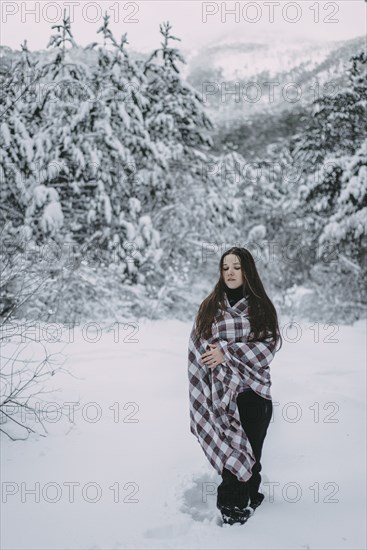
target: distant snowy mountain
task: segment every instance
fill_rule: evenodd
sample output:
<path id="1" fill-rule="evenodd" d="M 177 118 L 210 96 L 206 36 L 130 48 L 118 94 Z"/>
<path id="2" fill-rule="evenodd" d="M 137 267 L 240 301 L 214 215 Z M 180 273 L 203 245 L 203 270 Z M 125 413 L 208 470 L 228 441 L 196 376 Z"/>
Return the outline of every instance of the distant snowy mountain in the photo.
<path id="1" fill-rule="evenodd" d="M 278 43 L 241 43 L 241 42 L 211 46 L 206 48 L 198 54 L 196 62 L 221 69 L 225 79 L 230 80 L 247 78 L 265 72 L 272 78 L 280 72 L 287 72 L 303 64 L 312 69 L 325 60 L 330 53 L 335 48 L 335 44 L 296 43 L 285 42 L 278 39 Z"/>
<path id="2" fill-rule="evenodd" d="M 251 41 L 243 40 L 227 37 L 208 45 L 189 57 L 187 75 L 189 82 L 202 92 L 213 117 L 218 120 L 250 116 L 256 113 L 277 109 L 293 109 L 297 104 L 302 107 L 309 106 L 318 95 L 323 92 L 334 93 L 345 81 L 346 75 L 345 71 L 349 58 L 364 46 L 364 36 L 347 41 L 329 42 L 313 41 L 306 39 L 294 40 L 290 38 L 282 39 L 275 35 L 265 37 L 251 37 Z M 205 84 L 203 89 L 203 83 L 214 83 L 215 90 L 205 96 Z M 270 98 L 270 87 L 269 82 L 273 82 L 274 97 Z M 238 96 L 224 91 L 234 91 L 237 82 Z"/>

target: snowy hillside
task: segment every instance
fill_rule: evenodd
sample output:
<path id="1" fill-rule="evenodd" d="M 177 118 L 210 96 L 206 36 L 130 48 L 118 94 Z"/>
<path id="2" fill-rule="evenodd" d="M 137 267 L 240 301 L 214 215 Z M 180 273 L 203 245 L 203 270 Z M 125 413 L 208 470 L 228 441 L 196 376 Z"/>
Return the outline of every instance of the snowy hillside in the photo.
<path id="1" fill-rule="evenodd" d="M 213 82 L 217 84 L 216 93 L 210 93 L 205 97 L 212 116 L 218 121 L 225 119 L 251 116 L 259 112 L 289 109 L 293 110 L 301 105 L 309 107 L 312 102 L 322 91 L 332 94 L 341 86 L 345 85 L 346 69 L 349 58 L 359 47 L 363 47 L 364 37 L 338 42 L 321 42 L 303 39 L 285 38 L 276 34 L 272 36 L 251 37 L 251 41 L 245 39 L 234 41 L 233 37 L 229 37 L 198 51 L 189 60 L 188 78 L 201 92 L 203 82 Z M 235 90 L 235 81 L 242 86 L 237 96 L 229 94 L 223 98 L 220 92 L 221 87 L 225 82 L 227 90 Z M 299 99 L 295 93 L 287 95 L 284 91 L 288 85 L 292 87 L 293 83 L 299 87 Z M 270 92 L 270 81 L 274 87 L 274 98 Z M 253 81 L 257 88 L 245 88 Z"/>
<path id="2" fill-rule="evenodd" d="M 222 69 L 225 80 L 234 80 L 240 78 L 247 78 L 265 72 L 272 78 L 281 72 L 287 72 L 303 64 L 309 69 L 313 69 L 327 58 L 330 53 L 335 47 L 334 43 L 320 44 L 312 42 L 307 43 L 303 42 L 293 43 L 279 39 L 274 43 L 249 43 L 243 42 L 217 45 L 206 48 L 205 52 L 200 52 L 201 60 L 203 53 L 210 66 Z"/>

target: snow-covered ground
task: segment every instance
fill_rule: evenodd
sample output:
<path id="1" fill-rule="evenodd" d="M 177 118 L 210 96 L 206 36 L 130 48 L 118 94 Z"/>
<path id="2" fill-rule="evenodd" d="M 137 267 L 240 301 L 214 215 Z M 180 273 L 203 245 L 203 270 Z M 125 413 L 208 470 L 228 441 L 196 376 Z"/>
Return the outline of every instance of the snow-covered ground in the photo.
<path id="1" fill-rule="evenodd" d="M 74 426 L 67 421 L 47 422 L 48 436 L 31 435 L 28 440 L 12 442 L 1 433 L 1 478 L 2 482 L 1 547 L 5 549 L 174 549 L 366 549 L 365 517 L 366 457 L 366 391 L 365 320 L 352 326 L 328 327 L 303 323 L 288 332 L 282 348 L 271 365 L 274 412 L 263 448 L 262 470 L 265 501 L 246 525 L 221 528 L 216 522 L 216 488 L 221 479 L 210 465 L 197 441 L 190 432 L 187 368 L 187 345 L 191 323 L 164 321 L 139 321 L 134 343 L 127 341 L 132 329 L 103 333 L 97 343 L 84 340 L 80 329 L 75 329 L 75 341 L 63 349 L 68 358 L 65 366 L 73 375 L 59 373 L 47 382 L 47 389 L 60 388 L 59 392 L 43 397 L 50 402 L 79 402 L 84 411 L 76 410 Z M 53 351 L 65 345 L 57 343 L 48 346 Z M 100 418 L 93 422 L 98 411 Z M 73 499 L 71 487 L 75 483 Z"/>

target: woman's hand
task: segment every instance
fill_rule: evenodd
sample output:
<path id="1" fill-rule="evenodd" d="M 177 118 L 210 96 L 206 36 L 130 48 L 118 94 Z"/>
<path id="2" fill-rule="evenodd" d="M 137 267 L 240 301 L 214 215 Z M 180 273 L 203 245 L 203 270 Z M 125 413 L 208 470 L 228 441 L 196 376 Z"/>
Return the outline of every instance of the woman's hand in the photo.
<path id="1" fill-rule="evenodd" d="M 209 351 L 205 352 L 201 357 L 201 359 L 207 367 L 212 368 L 214 368 L 223 362 L 225 357 L 219 348 L 216 344 L 209 344 L 208 343 L 209 347 L 214 348 Z"/>

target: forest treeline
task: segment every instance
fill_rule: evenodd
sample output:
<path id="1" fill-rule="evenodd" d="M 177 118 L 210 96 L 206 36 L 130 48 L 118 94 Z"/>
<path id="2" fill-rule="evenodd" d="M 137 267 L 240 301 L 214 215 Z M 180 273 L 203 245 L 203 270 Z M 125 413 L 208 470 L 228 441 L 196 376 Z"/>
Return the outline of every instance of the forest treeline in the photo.
<path id="1" fill-rule="evenodd" d="M 301 113 L 301 131 L 284 143 L 272 143 L 255 161 L 227 148 L 221 152 L 213 146 L 218 129 L 211 120 L 199 91 L 182 78 L 180 66 L 185 62 L 168 22 L 160 24 L 161 45 L 141 60 L 130 54 L 126 33 L 118 41 L 111 32 L 107 13 L 98 32 L 101 41 L 79 47 L 67 16 L 49 39 L 48 52 L 30 52 L 25 41 L 20 52 L 4 51 L 1 75 L 0 177 L 1 181 L 1 206 L 0 215 L 2 272 L 0 314 L 3 321 L 17 314 L 48 320 L 67 321 L 106 315 L 139 314 L 158 316 L 171 311 L 191 314 L 190 286 L 208 261 L 217 263 L 226 245 L 241 244 L 252 251 L 272 293 L 285 308 L 295 303 L 298 288 L 310 291 L 305 313 L 310 317 L 317 311 L 325 318 L 359 318 L 365 307 L 367 189 L 366 184 L 366 53 L 358 50 L 350 59 L 347 86 L 331 96 L 322 96 L 313 102 L 311 113 Z"/>

